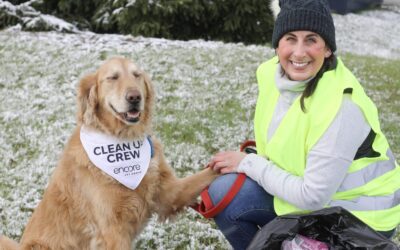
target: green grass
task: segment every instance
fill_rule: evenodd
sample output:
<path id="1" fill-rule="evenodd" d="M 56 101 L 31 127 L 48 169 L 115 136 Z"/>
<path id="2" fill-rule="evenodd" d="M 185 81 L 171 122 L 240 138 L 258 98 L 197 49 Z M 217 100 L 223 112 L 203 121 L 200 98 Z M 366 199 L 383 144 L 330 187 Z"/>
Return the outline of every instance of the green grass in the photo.
<path id="1" fill-rule="evenodd" d="M 178 42 L 107 35 L 68 35 L 45 33 L 0 32 L 0 132 L 0 233 L 18 239 L 32 211 L 39 201 L 64 145 L 75 125 L 75 89 L 80 77 L 93 70 L 106 58 L 112 55 L 123 55 L 134 60 L 151 75 L 157 94 L 154 122 L 154 130 L 165 146 L 164 150 L 168 161 L 180 177 L 202 169 L 213 154 L 221 150 L 236 150 L 242 141 L 253 137 L 253 117 L 257 94 L 255 72 L 258 65 L 275 54 L 269 47 L 218 43 Z M 400 60 L 388 60 L 380 58 L 345 54 L 341 58 L 356 75 L 378 107 L 383 129 L 397 158 L 400 159 L 400 135 L 398 131 L 400 122 Z M 137 249 L 229 249 L 227 243 L 212 221 L 203 219 L 192 210 L 188 210 L 171 223 L 161 224 L 153 218 L 136 242 Z"/>

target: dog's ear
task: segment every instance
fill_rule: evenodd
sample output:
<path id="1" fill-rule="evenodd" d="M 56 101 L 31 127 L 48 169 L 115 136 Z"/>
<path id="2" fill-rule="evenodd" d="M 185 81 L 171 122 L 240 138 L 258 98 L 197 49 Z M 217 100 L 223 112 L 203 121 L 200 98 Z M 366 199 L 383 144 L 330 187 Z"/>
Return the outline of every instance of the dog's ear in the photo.
<path id="1" fill-rule="evenodd" d="M 145 72 L 143 74 L 145 86 L 146 86 L 146 90 L 147 94 L 146 96 L 147 102 L 152 104 L 154 100 L 155 96 L 155 94 L 153 86 L 149 75 Z"/>
<path id="2" fill-rule="evenodd" d="M 78 111 L 77 118 L 79 123 L 85 123 L 83 122 L 89 123 L 94 114 L 98 103 L 97 90 L 96 81 L 97 83 L 97 73 L 93 73 L 85 76 L 81 79 L 77 89 L 78 95 Z"/>

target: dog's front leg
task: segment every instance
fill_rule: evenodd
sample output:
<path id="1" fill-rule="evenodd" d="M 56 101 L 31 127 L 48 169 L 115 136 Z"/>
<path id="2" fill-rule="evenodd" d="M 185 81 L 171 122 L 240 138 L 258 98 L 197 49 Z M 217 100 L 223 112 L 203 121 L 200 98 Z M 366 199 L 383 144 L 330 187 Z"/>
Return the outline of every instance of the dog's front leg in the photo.
<path id="1" fill-rule="evenodd" d="M 161 204 L 155 208 L 161 219 L 162 220 L 177 213 L 185 207 L 193 204 L 203 189 L 204 189 L 220 174 L 209 168 L 204 169 L 201 171 L 189 176 L 182 178 L 177 178 L 172 169 L 167 163 L 160 143 L 156 139 L 154 143 L 156 155 L 158 162 L 160 181 L 159 179 L 160 188 L 156 198 L 157 202 Z"/>
<path id="2" fill-rule="evenodd" d="M 219 174 L 211 169 L 208 168 L 189 176 L 182 178 L 176 178 L 173 173 L 168 171 L 163 175 L 165 180 L 161 182 L 162 184 L 159 196 L 159 200 L 163 206 L 158 206 L 158 214 L 160 215 L 160 219 L 162 220 L 171 216 L 182 210 L 185 207 L 194 204 L 201 191 L 209 185 Z"/>
<path id="3" fill-rule="evenodd" d="M 192 175 L 179 179 L 178 180 L 178 184 L 180 191 L 176 196 L 175 204 L 179 207 L 191 205 L 200 194 L 202 190 L 206 188 L 219 174 L 210 168 L 205 169 Z"/>

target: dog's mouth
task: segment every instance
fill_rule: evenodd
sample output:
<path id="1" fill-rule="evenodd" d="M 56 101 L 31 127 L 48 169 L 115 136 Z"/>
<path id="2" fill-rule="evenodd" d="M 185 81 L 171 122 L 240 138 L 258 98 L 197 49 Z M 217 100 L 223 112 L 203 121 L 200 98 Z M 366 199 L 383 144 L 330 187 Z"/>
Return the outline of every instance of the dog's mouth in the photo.
<path id="1" fill-rule="evenodd" d="M 133 123 L 138 122 L 140 118 L 141 112 L 135 108 L 127 112 L 119 114 L 128 122 Z"/>
<path id="2" fill-rule="evenodd" d="M 140 116 L 141 114 L 140 110 L 136 107 L 131 108 L 129 111 L 125 112 L 118 112 L 110 103 L 110 106 L 113 110 L 119 117 L 122 120 L 128 123 L 135 123 L 139 121 L 140 120 Z"/>

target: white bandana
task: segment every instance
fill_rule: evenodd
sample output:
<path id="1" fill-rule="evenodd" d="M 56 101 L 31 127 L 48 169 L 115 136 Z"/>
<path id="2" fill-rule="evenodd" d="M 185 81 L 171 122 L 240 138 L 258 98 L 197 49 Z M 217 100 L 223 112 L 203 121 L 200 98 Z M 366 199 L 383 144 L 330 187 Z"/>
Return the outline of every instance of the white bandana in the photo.
<path id="1" fill-rule="evenodd" d="M 109 135 L 92 130 L 82 125 L 80 132 L 80 139 L 85 150 L 90 159 L 93 164 L 125 186 L 133 190 L 138 186 L 146 173 L 149 166 L 152 153 L 152 146 L 149 137 L 143 140 L 122 140 Z"/>

